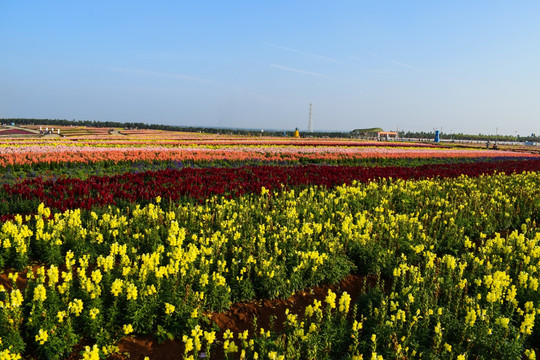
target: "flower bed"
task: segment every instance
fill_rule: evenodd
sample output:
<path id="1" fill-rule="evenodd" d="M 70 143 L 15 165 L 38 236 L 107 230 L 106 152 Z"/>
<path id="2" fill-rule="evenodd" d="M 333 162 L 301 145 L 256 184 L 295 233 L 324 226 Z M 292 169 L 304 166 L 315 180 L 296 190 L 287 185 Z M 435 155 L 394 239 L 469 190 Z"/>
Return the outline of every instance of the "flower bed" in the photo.
<path id="1" fill-rule="evenodd" d="M 42 178 L 29 179 L 13 185 L 4 184 L 0 196 L 0 214 L 4 215 L 27 212 L 42 202 L 47 206 L 61 211 L 78 208 L 90 209 L 95 206 L 146 202 L 158 196 L 168 201 L 175 201 L 181 198 L 188 197 L 202 201 L 212 195 L 238 196 L 247 193 L 258 193 L 264 187 L 268 189 L 280 189 L 283 185 L 287 188 L 311 185 L 320 185 L 331 187 L 356 181 L 365 182 L 381 178 L 414 179 L 437 177 L 457 177 L 462 175 L 475 176 L 497 172 L 511 173 L 515 172 L 540 170 L 540 159 L 526 161 L 505 161 L 482 163 L 426 165 L 411 168 L 403 167 L 373 167 L 319 166 L 313 165 L 289 167 L 265 166 L 247 166 L 239 168 L 195 168 L 169 169 L 152 172 L 133 173 L 111 176 L 93 176 L 85 180 L 68 178 L 43 180 Z"/>
<path id="2" fill-rule="evenodd" d="M 537 344 L 538 332 L 533 320 L 540 307 L 537 265 L 540 261 L 540 233 L 536 227 L 540 206 L 540 177 L 536 171 L 524 174 L 447 178 L 408 181 L 396 179 L 354 184 L 327 190 L 312 186 L 302 191 L 263 190 L 232 200 L 214 197 L 202 205 L 161 205 L 159 200 L 146 206 L 110 207 L 96 213 L 78 209 L 56 214 L 41 204 L 35 216 L 19 217 L 2 225 L 1 267 L 21 269 L 19 274 L 9 271 L 9 282 L 3 285 L 0 324 L 3 350 L 51 359 L 63 358 L 82 337 L 97 347 L 87 347 L 86 355 L 111 353 L 118 339 L 131 334 L 151 334 L 162 340 L 172 337 L 182 340 L 185 359 L 202 352 L 232 358 L 274 358 L 335 358 L 339 356 L 429 357 L 456 358 L 509 358 Z M 208 313 L 228 308 L 233 301 L 281 297 L 310 286 L 339 281 L 351 272 L 378 276 L 380 283 L 352 303 L 349 294 L 328 292 L 324 300 L 287 315 L 282 333 L 267 328 L 240 334 L 212 328 Z"/>
<path id="3" fill-rule="evenodd" d="M 130 359 L 204 358 L 221 359 L 487 359 L 534 358 L 540 343 L 540 332 L 535 320 L 540 311 L 539 269 L 540 261 L 540 159 L 536 155 L 508 152 L 346 141 L 264 140 L 235 137 L 209 138 L 203 135 L 131 130 L 131 134 L 62 139 L 13 139 L 12 143 L 0 140 L 3 163 L 0 193 L 0 359 L 128 359 L 122 351 L 131 350 Z M 142 343 L 162 343 L 174 352 L 155 353 L 156 346 L 133 346 Z M 242 324 L 229 322 L 242 317 Z"/>

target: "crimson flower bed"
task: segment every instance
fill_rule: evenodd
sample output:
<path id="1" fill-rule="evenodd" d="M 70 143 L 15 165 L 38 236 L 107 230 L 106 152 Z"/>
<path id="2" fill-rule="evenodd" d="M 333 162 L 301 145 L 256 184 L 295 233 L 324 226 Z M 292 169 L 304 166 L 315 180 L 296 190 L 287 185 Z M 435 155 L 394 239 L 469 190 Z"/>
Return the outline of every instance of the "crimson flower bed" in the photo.
<path id="1" fill-rule="evenodd" d="M 354 180 L 364 182 L 385 178 L 414 179 L 440 177 L 477 176 L 499 172 L 511 173 L 526 171 L 540 171 L 540 160 L 510 161 L 455 164 L 424 165 L 416 167 L 359 167 L 311 165 L 290 167 L 268 166 L 246 166 L 238 168 L 194 168 L 172 169 L 100 177 L 93 176 L 85 180 L 65 178 L 44 180 L 40 178 L 30 179 L 14 185 L 4 184 L 0 196 L 0 215 L 6 215 L 34 212 L 37 205 L 42 202 L 47 206 L 61 211 L 77 208 L 90 209 L 95 206 L 116 205 L 149 201 L 159 196 L 165 200 L 174 201 L 184 197 L 193 198 L 202 201 L 212 195 L 222 195 L 231 197 L 260 192 L 262 187 L 269 189 L 291 188 L 309 185 L 319 185 L 329 187 L 350 183 Z"/>

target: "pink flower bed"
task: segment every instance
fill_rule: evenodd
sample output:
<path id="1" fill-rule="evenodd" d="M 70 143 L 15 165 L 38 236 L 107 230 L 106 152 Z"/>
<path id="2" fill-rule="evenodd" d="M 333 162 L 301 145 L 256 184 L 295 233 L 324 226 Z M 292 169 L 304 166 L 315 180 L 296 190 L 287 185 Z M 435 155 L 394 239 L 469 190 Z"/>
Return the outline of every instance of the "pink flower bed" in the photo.
<path id="1" fill-rule="evenodd" d="M 296 161 L 302 159 L 338 160 L 344 159 L 379 158 L 507 158 L 523 157 L 523 153 L 499 150 L 445 149 L 420 148 L 356 147 L 345 147 L 317 146 L 313 147 L 269 146 L 256 147 L 244 146 L 231 146 L 211 148 L 205 147 L 172 147 L 152 146 L 138 147 L 134 146 L 112 147 L 71 146 L 61 145 L 55 146 L 47 145 L 31 145 L 20 147 L 0 147 L 0 166 L 19 164 L 28 164 L 60 162 L 84 162 L 111 161 L 115 162 L 124 161 L 151 161 L 156 160 L 203 161 L 226 160 L 236 161 L 249 160 L 274 161 Z M 527 157 L 540 157 L 532 154 Z"/>

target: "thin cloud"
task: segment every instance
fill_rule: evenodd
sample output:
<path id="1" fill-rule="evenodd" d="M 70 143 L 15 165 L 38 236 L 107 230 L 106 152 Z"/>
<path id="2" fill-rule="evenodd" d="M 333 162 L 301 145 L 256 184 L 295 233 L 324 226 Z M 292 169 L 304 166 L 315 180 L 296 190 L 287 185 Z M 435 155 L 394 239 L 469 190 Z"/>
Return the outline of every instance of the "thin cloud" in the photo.
<path id="1" fill-rule="evenodd" d="M 420 71 L 420 69 L 414 66 L 408 64 L 393 60 L 387 60 L 390 62 L 394 64 L 400 65 L 400 66 L 411 69 L 416 71 Z"/>
<path id="2" fill-rule="evenodd" d="M 324 78 L 331 78 L 325 75 L 313 72 L 303 70 L 299 69 L 292 68 L 274 64 L 270 64 L 269 66 L 273 68 L 275 68 L 287 71 L 294 72 L 306 75 L 314 76 Z"/>
<path id="3" fill-rule="evenodd" d="M 359 70 L 366 72 L 372 73 L 383 74 L 387 74 L 392 72 L 386 69 L 365 68 L 360 68 Z M 357 61 L 363 61 L 364 59 L 354 56 L 349 56 L 350 59 Z"/>
<path id="4" fill-rule="evenodd" d="M 387 74 L 391 72 L 387 70 L 373 69 L 362 69 L 363 71 L 372 73 L 381 74 Z"/>
<path id="5" fill-rule="evenodd" d="M 267 43 L 263 43 L 264 45 L 278 49 L 279 49 L 295 53 L 312 57 L 316 58 L 330 62 L 338 63 L 342 63 L 339 60 L 329 57 L 315 54 L 297 49 L 286 47 L 280 46 L 273 44 Z"/>
<path id="6" fill-rule="evenodd" d="M 127 72 L 136 74 L 163 77 L 190 81 L 208 84 L 215 85 L 221 85 L 220 83 L 207 79 L 192 76 L 183 74 L 168 73 L 158 72 L 141 69 L 134 68 L 112 67 L 112 69 L 116 71 Z"/>
<path id="7" fill-rule="evenodd" d="M 398 61 L 392 59 L 386 58 L 374 53 L 369 53 L 371 56 L 379 58 L 387 62 L 397 65 L 416 71 L 420 71 L 422 70 L 418 68 L 409 64 L 408 64 Z"/>
<path id="8" fill-rule="evenodd" d="M 260 94 L 244 90 L 243 88 L 237 86 L 233 86 L 225 84 L 202 78 L 195 77 L 183 74 L 178 74 L 158 72 L 141 69 L 132 68 L 116 67 L 112 67 L 113 70 L 122 72 L 126 72 L 136 74 L 154 76 L 162 77 L 185 80 L 207 84 L 216 86 L 238 92 L 254 98 L 262 102 L 273 103 L 274 101 L 273 99 Z"/>

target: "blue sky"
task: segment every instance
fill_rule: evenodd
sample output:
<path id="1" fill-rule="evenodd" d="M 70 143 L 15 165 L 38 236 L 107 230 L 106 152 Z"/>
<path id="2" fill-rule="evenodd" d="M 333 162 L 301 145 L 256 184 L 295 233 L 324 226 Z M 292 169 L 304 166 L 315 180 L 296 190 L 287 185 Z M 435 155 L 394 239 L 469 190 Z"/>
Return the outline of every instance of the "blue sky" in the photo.
<path id="1" fill-rule="evenodd" d="M 396 129 L 452 132 L 529 135 L 540 131 L 540 2 L 536 1 L 265 1 L 0 1 L 0 118 L 21 117 L 155 123 L 174 125 L 279 129 L 307 129 L 309 102 L 313 102 L 314 130 L 348 130 L 375 126 L 390 130 Z"/>

